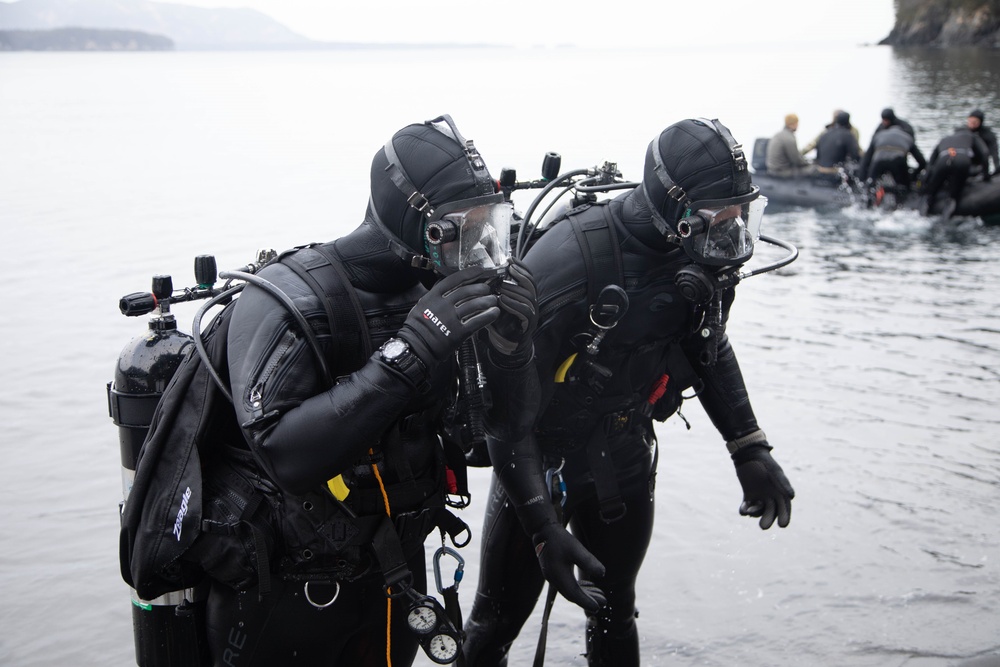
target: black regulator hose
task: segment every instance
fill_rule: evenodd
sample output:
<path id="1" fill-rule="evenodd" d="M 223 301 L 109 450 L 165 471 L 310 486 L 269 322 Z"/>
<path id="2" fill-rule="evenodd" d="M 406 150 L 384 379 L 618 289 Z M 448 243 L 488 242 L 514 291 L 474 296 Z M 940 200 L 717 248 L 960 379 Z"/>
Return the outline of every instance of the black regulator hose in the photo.
<path id="1" fill-rule="evenodd" d="M 329 370 L 326 359 L 314 330 L 308 323 L 305 317 L 288 296 L 272 283 L 256 275 L 241 271 L 219 272 L 220 278 L 236 278 L 259 287 L 279 301 L 294 318 L 300 327 L 320 366 L 321 371 L 328 385 L 332 384 L 333 378 Z"/>
<path id="2" fill-rule="evenodd" d="M 192 334 L 197 352 L 201 357 L 215 383 L 229 402 L 233 403 L 231 392 L 214 366 L 204 344 L 201 328 L 201 321 L 205 313 L 214 306 L 229 300 L 244 288 L 246 284 L 240 284 L 225 290 L 207 301 L 196 313 L 192 325 Z"/>
<path id="3" fill-rule="evenodd" d="M 792 244 L 783 240 L 761 234 L 759 238 L 763 242 L 783 248 L 790 252 L 787 256 L 773 263 L 764 266 L 741 274 L 741 279 L 762 273 L 768 272 L 785 266 L 791 263 L 797 259 L 799 252 L 797 248 Z"/>
<path id="4" fill-rule="evenodd" d="M 522 260 L 526 250 L 522 253 L 522 247 L 524 244 L 524 240 L 530 238 L 530 234 L 524 231 L 529 227 L 531 217 L 540 203 L 551 191 L 577 176 L 585 175 L 591 172 L 587 169 L 577 169 L 558 176 L 546 185 L 530 204 L 523 218 L 518 234 L 515 252 L 515 257 Z"/>

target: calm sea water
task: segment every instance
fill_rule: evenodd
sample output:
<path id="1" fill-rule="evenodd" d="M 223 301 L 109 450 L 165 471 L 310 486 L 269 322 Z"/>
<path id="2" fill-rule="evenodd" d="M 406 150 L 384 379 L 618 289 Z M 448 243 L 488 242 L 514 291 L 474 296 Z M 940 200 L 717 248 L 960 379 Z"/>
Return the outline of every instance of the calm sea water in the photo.
<path id="1" fill-rule="evenodd" d="M 686 116 L 718 116 L 745 144 L 778 131 L 787 112 L 800 115 L 800 143 L 812 138 L 839 107 L 849 110 L 866 143 L 885 105 L 913 123 L 925 153 L 975 106 L 986 110 L 987 122 L 1000 126 L 1000 53 L 987 51 L 897 51 L 880 47 L 807 51 L 434 51 L 335 53 L 0 54 L 0 237 L 5 254 L 0 295 L 0 503 L 0 664 L 21 667 L 79 664 L 124 667 L 133 663 L 129 594 L 118 574 L 117 550 L 120 467 L 117 436 L 104 399 L 118 353 L 146 324 L 118 314 L 119 296 L 148 288 L 152 274 L 171 274 L 177 287 L 193 283 L 192 257 L 215 253 L 221 269 L 245 264 L 259 247 L 281 248 L 333 238 L 355 227 L 364 212 L 370 158 L 397 127 L 448 112 L 477 144 L 493 169 L 516 167 L 520 178 L 536 178 L 545 151 L 561 152 L 565 169 L 616 161 L 627 178 L 639 177 L 645 145 L 664 126 Z M 765 532 L 737 514 L 741 492 L 722 442 L 697 404 L 687 406 L 690 432 L 676 419 L 662 425 L 657 525 L 638 594 L 645 665 L 780 667 L 806 665 L 945 667 L 1000 653 L 1000 271 L 1000 231 L 971 220 L 936 223 L 902 212 L 885 218 L 865 211 L 784 210 L 765 216 L 765 232 L 797 243 L 802 257 L 788 268 L 743 283 L 730 329 L 759 418 L 798 493 L 789 530 Z M 583 664 L 582 615 L 560 600 L 549 633 L 549 664 Z M 477 541 L 468 547 L 462 602 L 471 607 L 477 572 Z M 514 650 L 512 665 L 530 664 L 538 625 L 530 625 Z M 487 471 L 473 472 L 476 498 L 485 496 Z M 483 506 L 475 504 L 464 516 L 477 531 Z M 177 307 L 180 322 L 189 323 L 194 307 Z"/>

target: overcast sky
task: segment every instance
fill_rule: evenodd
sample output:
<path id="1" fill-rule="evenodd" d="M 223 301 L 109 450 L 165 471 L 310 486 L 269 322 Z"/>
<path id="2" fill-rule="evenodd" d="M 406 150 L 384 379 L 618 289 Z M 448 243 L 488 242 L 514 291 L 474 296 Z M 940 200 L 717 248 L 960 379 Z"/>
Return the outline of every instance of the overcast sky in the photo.
<path id="1" fill-rule="evenodd" d="M 722 42 L 743 44 L 836 42 L 853 44 L 876 43 L 892 30 L 894 19 L 893 0 L 601 0 L 497 0 L 440 0 L 433 2 L 414 0 L 186 0 L 174 3 L 208 7 L 248 7 L 259 10 L 306 37 L 322 41 L 491 43 L 527 45 L 550 44 L 575 44 L 583 46 L 664 45 L 710 45 Z"/>

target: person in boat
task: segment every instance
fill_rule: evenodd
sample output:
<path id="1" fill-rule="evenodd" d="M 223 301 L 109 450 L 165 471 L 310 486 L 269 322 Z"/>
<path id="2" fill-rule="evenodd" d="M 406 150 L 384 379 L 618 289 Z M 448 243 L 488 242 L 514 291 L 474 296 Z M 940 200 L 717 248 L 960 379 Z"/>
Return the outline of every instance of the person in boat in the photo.
<path id="1" fill-rule="evenodd" d="M 861 158 L 861 152 L 855 134 L 851 131 L 850 114 L 841 110 L 835 117 L 833 126 L 823 133 L 818 141 L 815 164 L 817 172 L 827 174 L 836 174 L 841 167 L 848 164 L 856 164 Z"/>
<path id="2" fill-rule="evenodd" d="M 816 137 L 803 147 L 801 148 L 800 153 L 805 157 L 818 146 L 819 140 L 825 133 L 837 125 L 837 118 L 839 114 L 844 113 L 842 109 L 838 109 L 833 112 L 833 118 L 831 122 L 825 126 L 823 130 Z M 850 124 L 850 117 L 848 113 L 848 128 L 855 140 L 860 146 L 860 136 L 857 127 Z"/>
<path id="3" fill-rule="evenodd" d="M 949 218 L 959 203 L 974 161 L 980 164 L 987 164 L 988 155 L 986 146 L 980 137 L 966 125 L 956 128 L 954 132 L 940 140 L 930 156 L 928 172 L 923 192 L 925 199 L 921 205 L 921 210 L 925 215 L 934 212 L 937 196 L 947 183 L 950 200 L 942 215 Z M 984 182 L 990 181 L 989 170 L 982 170 L 981 175 Z"/>
<path id="4" fill-rule="evenodd" d="M 878 126 L 874 129 L 873 135 L 884 129 L 893 126 L 897 126 L 901 128 L 915 139 L 916 137 L 915 131 L 911 124 L 905 120 L 896 116 L 894 109 L 890 107 L 885 107 L 881 113 L 881 120 Z"/>
<path id="5" fill-rule="evenodd" d="M 909 189 L 911 182 L 911 173 L 908 163 L 908 157 L 912 155 L 919 171 L 927 168 L 927 161 L 911 135 L 898 125 L 893 125 L 874 134 L 862 160 L 859 170 L 859 177 L 873 183 L 886 173 L 891 174 L 897 185 L 904 190 Z"/>
<path id="6" fill-rule="evenodd" d="M 986 146 L 989 157 L 992 161 L 992 169 L 987 162 L 979 163 L 973 162 L 972 169 L 976 173 L 981 170 L 985 170 L 994 176 L 1000 168 L 1000 155 L 998 155 L 998 143 L 996 134 L 992 129 L 984 124 L 984 120 L 985 116 L 983 111 L 979 109 L 974 109 L 969 115 L 967 119 L 967 125 L 969 129 L 980 137 Z"/>
<path id="7" fill-rule="evenodd" d="M 798 149 L 795 135 L 799 122 L 798 115 L 791 113 L 785 116 L 784 127 L 771 138 L 767 145 L 766 160 L 766 169 L 769 175 L 781 178 L 791 178 L 808 173 L 813 171 L 811 163 L 802 156 Z"/>
<path id="8" fill-rule="evenodd" d="M 508 478 L 514 471 L 496 466 L 483 528 L 479 583 L 473 608 L 466 622 L 465 656 L 468 667 L 506 665 L 509 649 L 534 608 L 544 582 L 534 553 L 542 546 L 530 535 L 544 504 L 551 502 L 587 549 L 603 563 L 606 573 L 591 580 L 608 602 L 600 608 L 587 607 L 586 656 L 589 665 L 639 666 L 641 658 L 636 618 L 636 583 L 653 531 L 657 448 L 654 423 L 679 413 L 682 391 L 691 386 L 727 446 L 742 492 L 740 515 L 758 517 L 761 529 L 789 526 L 793 491 L 755 417 L 735 352 L 725 332 L 735 289 L 713 283 L 716 273 L 748 261 L 766 200 L 753 183 L 742 148 L 719 120 L 687 119 L 668 126 L 647 146 L 642 183 L 620 196 L 573 209 L 552 223 L 524 258 L 538 288 L 539 324 L 533 341 L 542 389 L 537 421 L 527 438 L 542 456 L 553 491 L 532 507 L 508 503 Z M 603 297 L 593 295 L 610 280 L 618 282 L 627 296 L 627 308 L 616 302 L 617 323 L 601 319 L 603 338 L 598 338 L 594 312 L 605 313 Z M 595 275 L 598 263 L 613 277 Z"/>
<path id="9" fill-rule="evenodd" d="M 503 282 L 494 280 L 507 261 L 508 229 L 512 211 L 473 143 L 464 139 L 449 115 L 401 128 L 372 158 L 370 201 L 362 225 L 341 239 L 309 248 L 308 266 L 340 266 L 352 298 L 320 295 L 304 273 L 281 262 L 264 267 L 259 275 L 285 293 L 303 312 L 327 322 L 324 301 L 361 331 L 327 345 L 328 357 L 358 356 L 360 367 L 328 384 L 287 309 L 266 290 L 251 283 L 237 300 L 228 337 L 229 378 L 242 436 L 233 441 L 228 464 L 265 496 L 275 515 L 276 548 L 269 556 L 272 572 L 258 572 L 258 584 L 238 586 L 214 578 L 207 604 L 208 639 L 216 665 L 236 666 L 412 664 L 419 645 L 427 651 L 458 651 L 460 629 L 431 645 L 412 630 L 414 621 L 432 627 L 441 617 L 428 602 L 414 613 L 426 590 L 424 540 L 432 530 L 454 528 L 457 517 L 444 509 L 448 487 L 442 440 L 459 371 L 455 350 L 473 340 L 485 377 L 495 390 L 492 405 L 483 416 L 488 431 L 516 441 L 529 429 L 539 386 L 531 360 L 535 307 L 533 279 L 521 263 L 509 264 Z M 431 226 L 480 239 L 473 244 L 434 242 Z M 570 548 L 561 552 L 573 585 L 574 538 L 556 524 Z"/>

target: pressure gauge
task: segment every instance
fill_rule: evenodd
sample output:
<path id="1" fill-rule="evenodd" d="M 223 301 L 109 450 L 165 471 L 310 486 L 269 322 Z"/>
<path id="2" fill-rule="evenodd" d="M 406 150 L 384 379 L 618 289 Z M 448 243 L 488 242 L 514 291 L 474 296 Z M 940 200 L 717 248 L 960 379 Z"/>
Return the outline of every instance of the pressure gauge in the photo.
<path id="1" fill-rule="evenodd" d="M 455 661 L 457 657 L 459 649 L 458 643 L 455 638 L 447 634 L 438 634 L 431 638 L 428 648 L 428 654 L 431 659 L 439 664 L 449 664 Z"/>
<path id="2" fill-rule="evenodd" d="M 407 617 L 407 621 L 411 630 L 418 634 L 425 634 L 434 629 L 437 625 L 437 616 L 434 611 L 430 606 L 422 605 L 417 605 L 410 609 Z"/>

